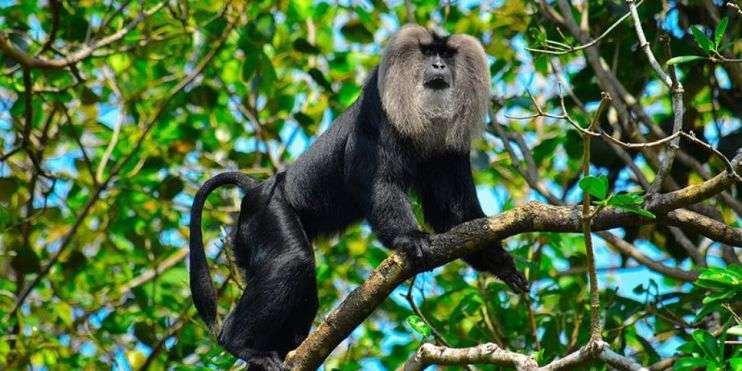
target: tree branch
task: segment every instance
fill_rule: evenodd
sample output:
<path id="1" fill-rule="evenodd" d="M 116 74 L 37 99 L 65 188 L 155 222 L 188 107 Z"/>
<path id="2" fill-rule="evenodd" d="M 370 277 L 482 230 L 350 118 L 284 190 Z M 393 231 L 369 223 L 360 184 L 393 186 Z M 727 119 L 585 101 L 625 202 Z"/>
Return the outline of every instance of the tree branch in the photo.
<path id="1" fill-rule="evenodd" d="M 403 371 L 421 371 L 427 366 L 432 364 L 445 365 L 490 364 L 505 366 L 514 366 L 517 371 L 553 371 L 567 369 L 572 370 L 575 366 L 597 360 L 601 360 L 619 370 L 646 371 L 648 370 L 634 361 L 611 350 L 605 342 L 599 341 L 583 347 L 562 358 L 553 361 L 540 368 L 533 357 L 503 349 L 493 343 L 482 344 L 468 348 L 451 348 L 443 346 L 437 346 L 427 343 L 422 345 L 416 353 L 404 364 Z"/>

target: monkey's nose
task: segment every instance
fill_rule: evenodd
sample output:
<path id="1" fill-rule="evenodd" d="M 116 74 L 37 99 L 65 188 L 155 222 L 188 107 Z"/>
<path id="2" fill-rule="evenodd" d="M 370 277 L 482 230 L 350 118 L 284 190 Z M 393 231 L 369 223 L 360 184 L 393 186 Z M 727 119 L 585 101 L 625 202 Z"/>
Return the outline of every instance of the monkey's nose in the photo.
<path id="1" fill-rule="evenodd" d="M 446 69 L 446 65 L 441 59 L 438 55 L 432 63 L 432 67 L 435 69 L 442 69 L 440 70 Z"/>

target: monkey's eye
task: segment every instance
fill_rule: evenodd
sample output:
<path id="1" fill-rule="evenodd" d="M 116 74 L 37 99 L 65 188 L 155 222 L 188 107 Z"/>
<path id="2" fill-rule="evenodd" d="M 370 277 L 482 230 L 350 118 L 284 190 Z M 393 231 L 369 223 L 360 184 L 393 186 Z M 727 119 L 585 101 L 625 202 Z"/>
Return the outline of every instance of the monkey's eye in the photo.
<path id="1" fill-rule="evenodd" d="M 441 58 L 449 58 L 453 57 L 456 53 L 456 51 L 455 49 L 447 48 L 442 48 L 438 53 Z"/>
<path id="2" fill-rule="evenodd" d="M 420 45 L 420 49 L 421 53 L 425 56 L 432 56 L 436 54 L 436 52 L 435 48 L 430 45 Z"/>

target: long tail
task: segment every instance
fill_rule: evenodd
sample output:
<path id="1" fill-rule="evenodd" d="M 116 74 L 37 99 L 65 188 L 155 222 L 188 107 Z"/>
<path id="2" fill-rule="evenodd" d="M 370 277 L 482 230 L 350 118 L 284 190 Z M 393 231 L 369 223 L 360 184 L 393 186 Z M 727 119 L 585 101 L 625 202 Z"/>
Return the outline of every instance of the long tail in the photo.
<path id="1" fill-rule="evenodd" d="M 223 185 L 236 185 L 245 192 L 256 187 L 260 183 L 239 171 L 222 173 L 215 176 L 206 181 L 196 194 L 193 203 L 190 216 L 190 239 L 189 243 L 190 253 L 190 284 L 192 297 L 199 314 L 212 332 L 219 330 L 216 328 L 217 296 L 209 271 L 202 240 L 201 225 L 201 217 L 204 204 L 207 197 L 212 191 Z"/>

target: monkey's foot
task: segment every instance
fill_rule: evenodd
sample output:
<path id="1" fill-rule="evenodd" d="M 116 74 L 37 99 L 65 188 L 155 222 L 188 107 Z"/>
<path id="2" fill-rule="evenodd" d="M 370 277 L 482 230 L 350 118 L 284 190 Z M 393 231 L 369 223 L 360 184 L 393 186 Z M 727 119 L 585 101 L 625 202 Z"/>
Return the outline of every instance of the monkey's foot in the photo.
<path id="1" fill-rule="evenodd" d="M 520 294 L 529 292 L 530 286 L 530 282 L 526 278 L 524 274 L 518 270 L 514 267 L 504 267 L 500 270 L 494 273 L 497 277 L 505 283 L 515 292 Z"/>
<path id="2" fill-rule="evenodd" d="M 515 293 L 524 293 L 528 292 L 530 285 L 524 274 L 517 269 L 514 260 L 510 254 L 498 244 L 490 248 L 486 248 L 468 256 L 464 257 L 465 261 L 478 271 L 484 271 L 493 274 L 509 286 Z"/>
<path id="3" fill-rule="evenodd" d="M 284 367 L 282 361 L 277 355 L 273 354 L 265 355 L 252 356 L 247 362 L 247 371 L 287 371 L 287 368 Z"/>
<path id="4" fill-rule="evenodd" d="M 429 258 L 431 249 L 429 236 L 421 231 L 419 234 L 408 236 L 401 236 L 396 238 L 393 244 L 395 249 L 399 250 L 405 254 L 413 265 L 427 271 L 432 269 Z"/>

